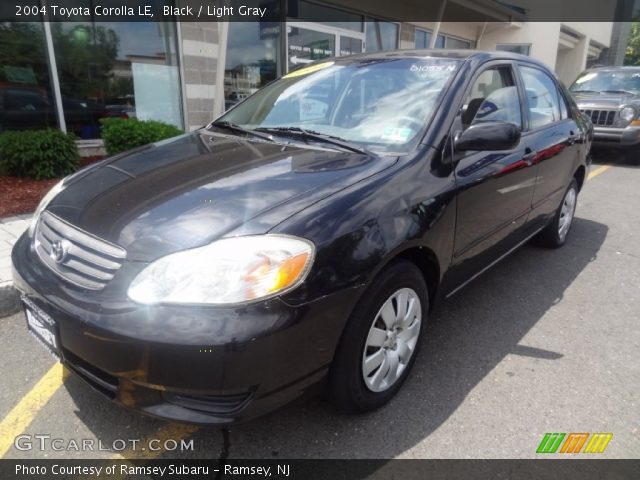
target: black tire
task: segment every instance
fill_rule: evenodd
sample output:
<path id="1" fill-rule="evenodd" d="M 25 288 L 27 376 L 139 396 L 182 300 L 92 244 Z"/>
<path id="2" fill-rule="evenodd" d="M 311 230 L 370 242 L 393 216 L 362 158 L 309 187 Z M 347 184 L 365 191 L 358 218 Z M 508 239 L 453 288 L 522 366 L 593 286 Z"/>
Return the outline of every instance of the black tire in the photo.
<path id="1" fill-rule="evenodd" d="M 565 244 L 570 232 L 573 222 L 579 189 L 576 179 L 573 177 L 552 220 L 535 238 L 535 243 L 546 248 L 557 248 L 561 247 Z M 572 212 L 571 213 L 571 221 L 566 231 L 563 236 L 560 231 L 560 226 L 563 216 L 563 207 L 572 190 L 574 191 L 575 199 Z"/>
<path id="2" fill-rule="evenodd" d="M 334 357 L 329 377 L 329 395 L 334 404 L 348 412 L 367 412 L 381 407 L 395 395 L 408 375 L 415 361 L 425 327 L 429 305 L 428 289 L 421 271 L 413 263 L 403 260 L 395 262 L 383 270 L 375 279 L 365 293 L 354 310 L 345 328 Z M 412 289 L 417 295 L 421 312 L 418 337 L 412 354 L 393 384 L 383 391 L 374 393 L 366 384 L 363 375 L 363 356 L 369 333 L 380 311 L 386 301 L 402 288 Z M 395 340 L 394 346 L 389 348 L 396 349 Z"/>

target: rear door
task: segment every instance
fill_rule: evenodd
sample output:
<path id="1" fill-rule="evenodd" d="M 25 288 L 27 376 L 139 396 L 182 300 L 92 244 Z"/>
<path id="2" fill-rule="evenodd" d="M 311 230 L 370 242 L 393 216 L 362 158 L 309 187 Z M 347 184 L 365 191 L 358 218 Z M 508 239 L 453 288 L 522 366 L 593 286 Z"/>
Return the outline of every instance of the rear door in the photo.
<path id="1" fill-rule="evenodd" d="M 526 111 L 528 119 L 528 130 L 522 137 L 529 143 L 534 154 L 534 162 L 537 166 L 535 185 L 532 202 L 532 220 L 534 224 L 542 224 L 554 214 L 562 199 L 580 155 L 579 142 L 583 141 L 581 129 L 571 117 L 570 110 L 555 80 L 545 71 L 535 66 L 527 64 L 519 64 L 518 68 L 526 98 Z"/>

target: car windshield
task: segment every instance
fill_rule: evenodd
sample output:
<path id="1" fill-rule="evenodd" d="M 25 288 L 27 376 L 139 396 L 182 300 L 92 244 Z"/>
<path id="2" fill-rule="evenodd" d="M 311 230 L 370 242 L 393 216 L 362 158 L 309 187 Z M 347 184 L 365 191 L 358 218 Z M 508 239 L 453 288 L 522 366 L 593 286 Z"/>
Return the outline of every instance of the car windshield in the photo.
<path id="1" fill-rule="evenodd" d="M 590 93 L 611 92 L 623 92 L 640 93 L 640 69 L 628 71 L 618 70 L 593 71 L 585 73 L 578 78 L 571 87 L 571 91 L 575 93 L 581 91 Z"/>
<path id="2" fill-rule="evenodd" d="M 275 136 L 303 130 L 336 138 L 376 152 L 406 152 L 419 141 L 426 125 L 433 115 L 450 80 L 460 64 L 459 60 L 439 58 L 365 58 L 360 60 L 332 61 L 312 64 L 291 72 L 262 89 L 218 119 L 218 123 L 225 122 L 250 130 L 272 131 Z"/>

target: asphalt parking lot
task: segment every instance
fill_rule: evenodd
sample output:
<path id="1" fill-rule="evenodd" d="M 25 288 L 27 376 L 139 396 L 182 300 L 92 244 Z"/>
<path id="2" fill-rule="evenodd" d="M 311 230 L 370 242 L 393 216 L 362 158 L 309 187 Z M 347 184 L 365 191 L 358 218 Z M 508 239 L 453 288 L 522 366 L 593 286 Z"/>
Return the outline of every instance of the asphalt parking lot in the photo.
<path id="1" fill-rule="evenodd" d="M 76 378 L 65 374 L 51 356 L 27 333 L 23 313 L 0 319 L 2 389 L 0 393 L 0 457 L 9 458 L 422 458 L 533 458 L 545 432 L 610 432 L 614 434 L 602 458 L 640 458 L 640 241 L 640 161 L 611 152 L 597 152 L 591 176 L 580 196 L 576 220 L 566 247 L 552 251 L 527 245 L 446 302 L 432 315 L 414 371 L 397 397 L 387 407 L 368 415 L 346 416 L 321 399 L 291 406 L 248 424 L 225 429 L 192 427 L 150 419 L 113 405 Z M 14 447 L 14 437 L 20 434 L 45 435 L 43 452 L 36 437 L 27 437 L 20 451 Z M 94 450 L 76 451 L 70 441 L 80 442 L 93 439 Z M 181 452 L 181 439 L 189 449 Z M 129 440 L 139 440 L 135 450 Z"/>

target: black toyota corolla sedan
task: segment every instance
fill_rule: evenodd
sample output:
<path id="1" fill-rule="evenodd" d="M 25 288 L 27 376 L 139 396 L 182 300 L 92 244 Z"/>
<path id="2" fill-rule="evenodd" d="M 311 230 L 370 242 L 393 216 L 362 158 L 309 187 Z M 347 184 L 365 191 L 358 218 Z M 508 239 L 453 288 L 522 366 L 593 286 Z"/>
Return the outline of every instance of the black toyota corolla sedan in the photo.
<path id="1" fill-rule="evenodd" d="M 225 424 L 255 417 L 325 387 L 338 405 L 349 411 L 367 411 L 382 406 L 398 391 L 414 363 L 429 314 L 437 300 L 448 297 L 532 237 L 548 247 L 562 247 L 571 228 L 578 195 L 587 174 L 591 128 L 564 87 L 545 66 L 529 58 L 512 54 L 438 50 L 373 53 L 309 64 L 269 84 L 207 126 L 191 133 L 104 160 L 63 180 L 42 200 L 29 230 L 16 243 L 12 254 L 16 287 L 21 293 L 29 329 L 70 369 L 111 400 L 155 416 L 187 422 Z"/>

